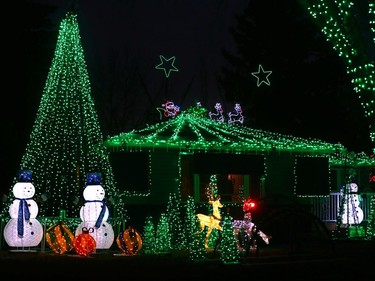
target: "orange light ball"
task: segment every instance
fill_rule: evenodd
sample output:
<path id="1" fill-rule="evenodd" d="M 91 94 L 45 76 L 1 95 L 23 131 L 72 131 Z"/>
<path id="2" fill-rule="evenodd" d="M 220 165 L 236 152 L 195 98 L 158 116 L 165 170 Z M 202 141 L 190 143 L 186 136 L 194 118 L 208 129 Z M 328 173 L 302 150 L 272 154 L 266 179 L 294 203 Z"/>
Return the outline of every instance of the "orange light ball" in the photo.
<path id="1" fill-rule="evenodd" d="M 129 226 L 126 230 L 120 232 L 116 239 L 117 246 L 127 255 L 135 255 L 141 250 L 142 246 L 142 240 L 141 236 L 138 231 L 133 228 Z"/>
<path id="2" fill-rule="evenodd" d="M 96 251 L 96 244 L 95 239 L 88 233 L 93 231 L 93 228 L 86 229 L 88 228 L 84 227 L 82 229 L 82 233 L 81 233 L 74 238 L 73 242 L 73 246 L 76 252 L 81 256 L 88 256 Z"/>

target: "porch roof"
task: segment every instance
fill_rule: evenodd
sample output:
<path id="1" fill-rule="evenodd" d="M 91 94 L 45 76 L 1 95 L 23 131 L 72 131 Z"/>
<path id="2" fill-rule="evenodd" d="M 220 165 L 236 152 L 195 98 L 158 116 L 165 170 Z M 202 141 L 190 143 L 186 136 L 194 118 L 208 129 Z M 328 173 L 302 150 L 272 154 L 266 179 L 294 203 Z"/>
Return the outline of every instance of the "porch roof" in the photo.
<path id="1" fill-rule="evenodd" d="M 339 143 L 329 143 L 318 139 L 297 137 L 290 135 L 286 135 L 247 127 L 241 124 L 230 124 L 213 120 L 207 117 L 199 111 L 189 110 L 180 113 L 175 117 L 146 127 L 142 129 L 126 132 L 107 138 L 104 145 L 111 150 L 120 150 L 165 149 L 171 149 L 189 152 L 197 151 L 201 152 L 242 153 L 261 153 L 274 151 L 285 152 L 304 153 L 320 155 L 346 153 L 346 148 Z"/>

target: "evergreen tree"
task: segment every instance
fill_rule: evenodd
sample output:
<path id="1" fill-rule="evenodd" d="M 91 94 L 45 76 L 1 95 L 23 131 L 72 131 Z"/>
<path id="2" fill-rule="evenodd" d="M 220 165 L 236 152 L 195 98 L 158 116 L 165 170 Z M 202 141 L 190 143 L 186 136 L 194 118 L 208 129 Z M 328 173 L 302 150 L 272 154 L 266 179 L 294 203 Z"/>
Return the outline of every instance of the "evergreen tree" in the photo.
<path id="1" fill-rule="evenodd" d="M 66 210 L 67 216 L 78 217 L 80 207 L 75 200 L 82 197 L 82 192 L 85 185 L 85 177 L 90 172 L 101 172 L 103 182 L 108 198 L 117 194 L 116 185 L 109 160 L 108 153 L 105 149 L 94 102 L 91 96 L 90 83 L 80 36 L 76 12 L 69 11 L 61 22 L 55 52 L 45 85 L 41 101 L 27 147 L 20 164 L 20 169 L 30 169 L 33 173 L 33 180 L 36 190 L 36 198 L 40 199 L 39 216 L 58 216 L 61 210 Z M 112 212 L 113 216 L 125 216 L 126 211 L 122 200 L 118 200 Z M 13 201 L 12 195 L 8 198 Z"/>
<path id="2" fill-rule="evenodd" d="M 186 210 L 184 220 L 184 227 L 185 235 L 187 243 L 187 247 L 189 250 L 192 246 L 192 244 L 195 240 L 195 235 L 197 231 L 196 225 L 197 221 L 196 210 L 194 199 L 193 197 L 189 195 L 186 202 Z M 200 232 L 200 227 L 198 223 L 199 230 Z"/>
<path id="3" fill-rule="evenodd" d="M 216 250 L 219 243 L 220 243 L 221 235 L 221 231 L 215 228 L 213 228 L 210 235 L 208 242 L 208 247 Z"/>
<path id="4" fill-rule="evenodd" d="M 180 194 L 174 193 L 170 193 L 167 208 L 167 217 L 170 231 L 171 235 L 171 243 L 172 249 L 180 250 L 186 248 L 186 239 L 185 234 L 183 230 L 183 225 L 181 215 L 182 217 L 181 210 L 182 206 Z"/>
<path id="5" fill-rule="evenodd" d="M 213 200 L 213 198 L 217 198 L 219 196 L 218 193 L 217 176 L 218 175 L 214 174 L 210 176 L 210 181 L 206 190 L 206 195 L 208 199 L 208 201 Z M 214 228 L 211 232 L 208 242 L 209 249 L 210 248 L 212 248 L 216 249 L 216 246 L 219 241 L 220 237 L 220 234 L 218 229 Z M 208 204 L 208 214 L 212 214 L 213 213 L 213 209 L 211 204 Z"/>
<path id="6" fill-rule="evenodd" d="M 155 229 L 152 216 L 147 216 L 149 217 L 146 217 L 143 234 L 143 240 L 142 251 L 146 254 L 155 254 L 156 252 L 156 236 Z"/>
<path id="7" fill-rule="evenodd" d="M 218 196 L 217 176 L 216 174 L 215 174 L 211 175 L 210 176 L 210 181 L 206 189 L 206 194 L 208 201 L 212 200 L 213 198 L 217 198 Z M 212 207 L 211 210 L 212 212 Z"/>
<path id="8" fill-rule="evenodd" d="M 206 228 L 202 230 L 200 228 L 200 223 L 198 219 L 196 219 L 195 222 L 194 228 L 194 232 L 192 235 L 192 240 L 190 244 L 189 251 L 189 260 L 194 262 L 201 261 L 207 259 L 207 251 L 205 247 L 205 241 L 207 232 Z"/>
<path id="9" fill-rule="evenodd" d="M 319 26 L 326 39 L 331 43 L 333 48 L 337 54 L 344 62 L 346 66 L 347 72 L 350 76 L 353 87 L 361 102 L 364 114 L 368 121 L 370 132 L 369 136 L 372 142 L 374 149 L 375 147 L 375 108 L 375 57 L 371 47 L 375 42 L 375 33 L 374 22 L 375 18 L 374 3 L 370 4 L 371 1 L 348 1 L 344 0 L 329 2 L 322 0 L 311 0 L 307 1 L 300 1 L 307 10 L 313 19 Z"/>
<path id="10" fill-rule="evenodd" d="M 156 252 L 160 254 L 170 252 L 171 248 L 172 248 L 171 243 L 171 238 L 169 226 L 167 217 L 165 213 L 161 213 L 161 214 L 156 230 Z"/>
<path id="11" fill-rule="evenodd" d="M 225 264 L 235 264 L 239 263 L 240 255 L 240 253 L 237 246 L 237 243 L 234 232 L 231 218 L 229 215 L 225 215 L 223 221 L 223 227 L 221 243 L 221 250 L 220 257 L 221 261 Z"/>

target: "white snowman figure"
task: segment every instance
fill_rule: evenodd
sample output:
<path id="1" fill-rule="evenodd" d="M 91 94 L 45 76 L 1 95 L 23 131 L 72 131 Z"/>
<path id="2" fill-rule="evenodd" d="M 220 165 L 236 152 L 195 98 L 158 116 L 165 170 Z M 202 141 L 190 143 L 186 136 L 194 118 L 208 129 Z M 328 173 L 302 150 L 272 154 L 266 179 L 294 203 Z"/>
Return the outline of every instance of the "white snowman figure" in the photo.
<path id="1" fill-rule="evenodd" d="M 111 224 L 107 222 L 109 215 L 109 210 L 105 203 L 105 191 L 101 184 L 101 173 L 89 173 L 87 176 L 87 185 L 83 192 L 83 196 L 85 200 L 84 205 L 80 209 L 80 217 L 82 221 L 76 229 L 75 234 L 76 236 L 82 233 L 82 229 L 85 227 L 88 229 L 92 228 L 93 230 L 90 234 L 96 242 L 96 249 L 108 249 L 112 246 L 114 239 L 114 232 Z"/>
<path id="2" fill-rule="evenodd" d="M 11 218 L 4 227 L 4 237 L 7 244 L 11 247 L 23 248 L 28 247 L 37 247 L 43 238 L 43 228 L 40 222 L 36 218 L 38 214 L 38 204 L 32 199 L 35 194 L 35 188 L 32 182 L 32 171 L 28 170 L 21 170 L 18 175 L 18 179 L 13 188 L 14 199 L 9 208 L 9 213 Z"/>
<path id="3" fill-rule="evenodd" d="M 358 186 L 357 184 L 352 182 L 346 185 L 347 192 L 348 193 L 344 195 L 344 201 L 342 213 L 342 223 L 345 224 L 359 224 L 363 221 L 364 215 L 363 211 L 359 206 L 360 204 L 358 192 Z"/>

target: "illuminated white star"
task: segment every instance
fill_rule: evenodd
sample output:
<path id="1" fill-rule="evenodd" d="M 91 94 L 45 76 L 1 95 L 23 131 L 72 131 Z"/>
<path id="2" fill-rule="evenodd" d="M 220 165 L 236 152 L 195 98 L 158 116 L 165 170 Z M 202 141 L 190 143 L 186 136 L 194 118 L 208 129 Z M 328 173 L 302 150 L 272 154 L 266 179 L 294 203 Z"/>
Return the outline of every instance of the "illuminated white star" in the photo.
<path id="1" fill-rule="evenodd" d="M 172 71 L 178 72 L 178 70 L 174 65 L 175 60 L 175 56 L 173 56 L 168 59 L 167 60 L 164 56 L 160 55 L 159 58 L 160 56 L 161 63 L 154 68 L 159 69 L 164 70 L 165 74 L 166 77 L 168 78 L 170 74 L 171 70 Z"/>
<path id="2" fill-rule="evenodd" d="M 257 78 L 257 87 L 258 87 L 263 83 L 264 83 L 269 86 L 270 84 L 270 82 L 268 78 L 270 74 L 271 76 L 272 71 L 264 71 L 264 70 L 261 64 L 259 64 L 258 71 L 259 72 L 253 72 L 251 73 L 253 76 Z"/>

